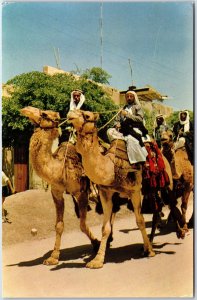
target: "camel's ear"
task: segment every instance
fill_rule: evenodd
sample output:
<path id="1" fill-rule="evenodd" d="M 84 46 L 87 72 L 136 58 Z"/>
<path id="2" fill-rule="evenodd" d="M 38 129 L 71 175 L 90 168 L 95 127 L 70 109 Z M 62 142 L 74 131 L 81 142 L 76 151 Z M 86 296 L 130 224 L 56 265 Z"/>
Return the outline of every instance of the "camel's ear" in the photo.
<path id="1" fill-rule="evenodd" d="M 98 121 L 99 117 L 99 114 L 98 113 L 94 113 L 94 120 L 97 121 Z"/>

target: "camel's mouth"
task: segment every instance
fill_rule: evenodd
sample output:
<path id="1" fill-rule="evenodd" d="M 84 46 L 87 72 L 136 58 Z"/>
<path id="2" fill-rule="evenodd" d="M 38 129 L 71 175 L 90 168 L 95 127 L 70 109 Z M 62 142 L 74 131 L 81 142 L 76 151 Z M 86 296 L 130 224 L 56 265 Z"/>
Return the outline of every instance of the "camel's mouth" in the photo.
<path id="1" fill-rule="evenodd" d="M 28 117 L 32 117 L 34 115 L 38 115 L 39 113 L 39 109 L 37 108 L 32 107 L 28 106 L 29 107 L 25 107 L 21 109 L 20 108 L 20 113 L 25 116 Z"/>
<path id="2" fill-rule="evenodd" d="M 169 140 L 166 138 L 161 138 L 161 142 L 167 142 Z"/>
<path id="3" fill-rule="evenodd" d="M 70 116 L 68 119 L 68 123 L 69 122 L 75 119 L 74 117 L 71 118 Z"/>
<path id="4" fill-rule="evenodd" d="M 67 116 L 67 121 L 68 123 L 72 123 L 74 121 L 78 118 L 73 112 L 69 112 Z"/>
<path id="5" fill-rule="evenodd" d="M 67 115 L 68 120 L 73 119 L 77 118 L 76 117 L 76 113 L 73 111 L 69 111 Z"/>

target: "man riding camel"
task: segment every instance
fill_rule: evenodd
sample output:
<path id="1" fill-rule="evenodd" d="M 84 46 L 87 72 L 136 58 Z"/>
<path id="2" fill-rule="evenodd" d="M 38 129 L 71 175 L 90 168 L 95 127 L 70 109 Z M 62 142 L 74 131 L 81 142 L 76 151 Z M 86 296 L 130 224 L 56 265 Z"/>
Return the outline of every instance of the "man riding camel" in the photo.
<path id="1" fill-rule="evenodd" d="M 173 129 L 175 145 L 175 150 L 185 146 L 188 156 L 188 158 L 190 161 L 193 166 L 194 159 L 194 155 L 193 151 L 194 145 L 193 146 L 194 132 L 193 124 L 190 120 L 189 112 L 186 110 L 184 110 L 179 112 L 179 121 L 174 124 Z"/>
<path id="2" fill-rule="evenodd" d="M 157 114 L 154 124 L 153 136 L 159 148 L 161 148 L 161 135 L 163 131 L 167 131 L 169 128 L 169 126 L 167 125 L 165 120 L 163 114 L 159 114 L 158 116 Z"/>
<path id="3" fill-rule="evenodd" d="M 116 120 L 114 128 L 109 128 L 107 132 L 108 136 L 110 142 L 115 139 L 120 139 L 126 141 L 127 151 L 128 157 L 131 164 L 133 164 L 141 162 L 145 162 L 148 154 L 142 140 L 142 137 L 147 135 L 148 132 L 144 125 L 143 113 L 137 94 L 133 91 L 128 90 L 125 95 L 126 104 L 121 111 Z"/>

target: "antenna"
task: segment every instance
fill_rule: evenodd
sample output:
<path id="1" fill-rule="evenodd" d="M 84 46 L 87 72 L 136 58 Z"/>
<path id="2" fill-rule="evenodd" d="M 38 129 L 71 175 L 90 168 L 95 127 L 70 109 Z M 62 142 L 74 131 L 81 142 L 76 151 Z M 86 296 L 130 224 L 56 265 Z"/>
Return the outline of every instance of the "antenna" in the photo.
<path id="1" fill-rule="evenodd" d="M 60 57 L 59 48 L 55 49 L 57 48 L 53 47 L 54 51 L 54 52 L 56 63 L 57 68 L 60 69 Z"/>
<path id="2" fill-rule="evenodd" d="M 74 64 L 76 67 L 76 73 L 78 76 L 81 72 L 81 71 L 77 64 L 75 62 Z"/>
<path id="3" fill-rule="evenodd" d="M 133 73 L 131 65 L 131 62 L 130 57 L 128 60 L 130 69 L 131 77 L 131 82 L 133 86 L 133 82 L 132 77 Z"/>
<path id="4" fill-rule="evenodd" d="M 100 62 L 101 68 L 102 70 L 103 62 L 103 2 L 101 2 L 100 7 L 100 43 L 101 49 L 100 47 L 101 52 L 100 57 Z"/>

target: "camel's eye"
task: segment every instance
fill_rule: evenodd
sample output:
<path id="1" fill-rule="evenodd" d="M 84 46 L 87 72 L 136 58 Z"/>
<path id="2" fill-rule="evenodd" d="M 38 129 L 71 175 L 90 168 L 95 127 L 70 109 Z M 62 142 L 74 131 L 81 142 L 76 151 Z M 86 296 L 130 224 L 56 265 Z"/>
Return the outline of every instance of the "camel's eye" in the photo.
<path id="1" fill-rule="evenodd" d="M 48 116 L 46 113 L 42 112 L 41 115 L 41 117 L 46 119 Z"/>
<path id="2" fill-rule="evenodd" d="M 91 119 L 91 116 L 87 114 L 84 114 L 85 121 L 86 119 L 87 121 Z"/>

